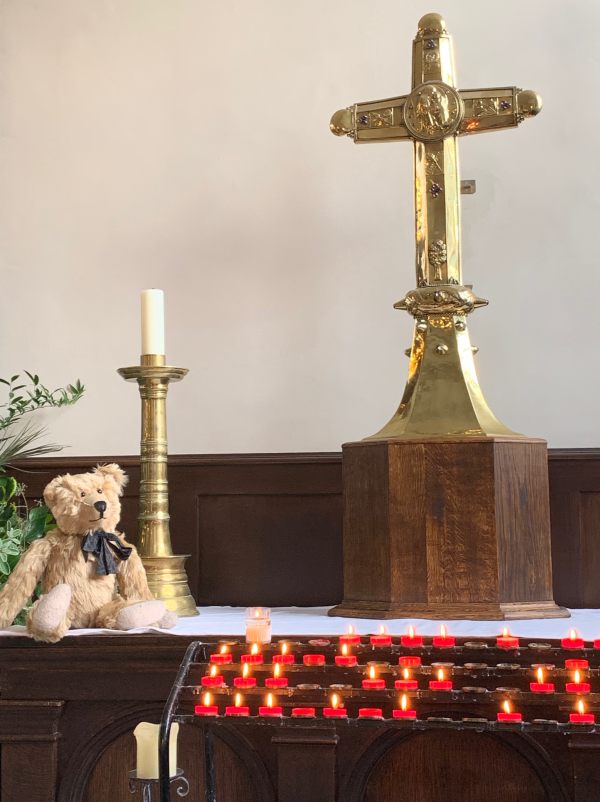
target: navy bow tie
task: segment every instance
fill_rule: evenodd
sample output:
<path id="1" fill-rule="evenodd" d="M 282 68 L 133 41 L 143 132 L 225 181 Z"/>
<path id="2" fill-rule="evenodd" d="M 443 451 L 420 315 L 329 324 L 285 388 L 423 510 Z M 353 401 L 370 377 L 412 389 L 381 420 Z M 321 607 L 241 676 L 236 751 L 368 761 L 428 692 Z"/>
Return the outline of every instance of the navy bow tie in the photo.
<path id="1" fill-rule="evenodd" d="M 125 546 L 115 533 L 108 533 L 102 530 L 96 530 L 87 534 L 83 540 L 82 545 L 82 549 L 86 562 L 90 554 L 97 558 L 96 575 L 103 575 L 116 574 L 117 570 L 117 565 L 114 558 L 113 553 L 121 560 L 127 560 L 131 554 L 132 548 Z"/>

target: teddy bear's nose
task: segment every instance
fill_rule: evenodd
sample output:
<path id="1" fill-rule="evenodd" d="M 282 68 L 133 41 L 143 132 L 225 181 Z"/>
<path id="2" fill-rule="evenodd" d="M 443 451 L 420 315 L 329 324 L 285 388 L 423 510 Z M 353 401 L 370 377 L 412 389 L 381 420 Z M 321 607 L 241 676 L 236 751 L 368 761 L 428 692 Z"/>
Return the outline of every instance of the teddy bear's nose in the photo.
<path id="1" fill-rule="evenodd" d="M 94 507 L 102 516 L 106 510 L 108 504 L 104 501 L 98 500 L 100 501 L 98 501 L 94 503 Z"/>

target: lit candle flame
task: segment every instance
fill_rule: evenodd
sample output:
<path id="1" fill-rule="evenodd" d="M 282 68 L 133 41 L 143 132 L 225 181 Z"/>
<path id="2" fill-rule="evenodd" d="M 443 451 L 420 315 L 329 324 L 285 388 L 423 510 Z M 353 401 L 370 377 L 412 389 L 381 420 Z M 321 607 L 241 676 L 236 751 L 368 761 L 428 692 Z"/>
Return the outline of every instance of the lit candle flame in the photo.
<path id="1" fill-rule="evenodd" d="M 251 647 L 250 653 L 253 655 L 254 655 L 258 654 L 259 650 L 259 648 L 258 643 L 253 643 Z"/>
<path id="2" fill-rule="evenodd" d="M 255 608 L 255 613 L 254 611 L 255 618 L 260 618 L 260 612 L 261 614 L 260 608 Z"/>
<path id="3" fill-rule="evenodd" d="M 437 673 L 438 681 L 444 681 L 444 670 L 441 668 L 439 668 Z"/>
<path id="4" fill-rule="evenodd" d="M 273 696 L 270 692 L 267 696 L 267 707 L 272 708 L 273 706 Z"/>
<path id="5" fill-rule="evenodd" d="M 580 715 L 583 715 L 585 712 L 585 707 L 584 703 L 582 699 L 579 699 L 577 703 L 577 708 Z"/>
<path id="6" fill-rule="evenodd" d="M 235 707 L 241 707 L 242 705 L 242 696 L 240 693 L 236 693 L 235 696 L 234 701 Z"/>
<path id="7" fill-rule="evenodd" d="M 242 674 L 243 678 L 247 678 L 249 674 L 249 664 L 244 662 L 242 670 Z"/>
<path id="8" fill-rule="evenodd" d="M 338 694 L 334 693 L 331 697 L 331 706 L 333 709 L 337 709 L 339 705 L 339 698 Z"/>
<path id="9" fill-rule="evenodd" d="M 343 656 L 347 656 L 348 654 L 348 646 L 345 642 L 342 646 L 342 654 Z"/>
<path id="10" fill-rule="evenodd" d="M 406 694 L 402 694 L 401 699 L 400 706 L 403 711 L 407 710 L 408 701 L 407 700 L 407 696 Z"/>
<path id="11" fill-rule="evenodd" d="M 508 714 L 512 713 L 511 712 L 511 704 L 510 702 L 507 698 L 503 703 L 504 712 Z"/>
<path id="12" fill-rule="evenodd" d="M 509 631 L 507 627 L 504 627 L 502 633 L 502 637 L 507 638 L 509 635 Z"/>
<path id="13" fill-rule="evenodd" d="M 206 692 L 203 697 L 203 703 L 206 707 L 211 705 L 212 698 L 210 693 Z"/>
<path id="14" fill-rule="evenodd" d="M 382 636 L 387 634 L 387 631 L 385 625 L 381 624 L 379 628 L 379 634 Z"/>
<path id="15" fill-rule="evenodd" d="M 213 677 L 217 675 L 217 666 L 214 664 L 212 664 L 210 670 L 210 676 Z"/>
<path id="16" fill-rule="evenodd" d="M 274 668 L 273 673 L 275 678 L 277 678 L 280 676 L 281 668 L 280 664 L 276 663 L 275 665 L 274 663 Z"/>
<path id="17" fill-rule="evenodd" d="M 570 632 L 569 638 L 574 641 L 577 637 L 577 633 L 575 629 L 571 629 Z"/>
<path id="18" fill-rule="evenodd" d="M 220 647 L 220 654 L 225 654 L 229 651 L 228 650 L 227 644 L 222 644 Z"/>
<path id="19" fill-rule="evenodd" d="M 404 668 L 403 671 L 403 679 L 405 680 L 409 680 L 410 678 L 410 672 L 408 668 Z"/>
<path id="20" fill-rule="evenodd" d="M 375 679 L 376 677 L 375 667 L 374 666 L 370 666 L 369 671 L 369 676 L 371 680 Z"/>
<path id="21" fill-rule="evenodd" d="M 544 682 L 544 674 L 543 669 L 542 667 L 538 667 L 537 672 L 537 682 L 541 684 L 545 683 Z"/>
<path id="22" fill-rule="evenodd" d="M 285 642 L 281 644 L 281 654 L 287 654 L 289 648 L 287 643 Z"/>
<path id="23" fill-rule="evenodd" d="M 442 638 L 446 638 L 447 634 L 447 630 L 445 625 L 443 623 L 440 627 L 440 634 Z"/>
<path id="24" fill-rule="evenodd" d="M 579 670 L 575 670 L 574 675 L 574 681 L 577 685 L 578 684 L 581 682 L 581 675 Z"/>
<path id="25" fill-rule="evenodd" d="M 414 638 L 415 634 L 414 626 L 410 625 L 408 631 L 409 638 Z"/>
<path id="26" fill-rule="evenodd" d="M 349 635 L 353 635 L 355 631 L 353 626 L 354 625 L 350 624 L 348 626 L 347 632 Z"/>

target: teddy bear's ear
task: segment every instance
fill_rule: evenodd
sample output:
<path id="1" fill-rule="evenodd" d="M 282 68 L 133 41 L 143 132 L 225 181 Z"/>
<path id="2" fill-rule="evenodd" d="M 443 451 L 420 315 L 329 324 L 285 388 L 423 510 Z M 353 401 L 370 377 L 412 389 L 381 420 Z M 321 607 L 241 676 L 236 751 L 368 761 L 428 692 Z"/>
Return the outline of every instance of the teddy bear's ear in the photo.
<path id="1" fill-rule="evenodd" d="M 45 504 L 51 509 L 56 503 L 58 491 L 64 486 L 65 481 L 70 478 L 70 474 L 66 474 L 54 478 L 45 488 L 43 493 Z"/>
<path id="2" fill-rule="evenodd" d="M 111 464 L 99 465 L 94 469 L 94 473 L 106 477 L 112 477 L 118 486 L 119 491 L 119 495 L 122 495 L 123 488 L 127 485 L 129 479 L 128 477 L 118 464 L 112 463 Z"/>

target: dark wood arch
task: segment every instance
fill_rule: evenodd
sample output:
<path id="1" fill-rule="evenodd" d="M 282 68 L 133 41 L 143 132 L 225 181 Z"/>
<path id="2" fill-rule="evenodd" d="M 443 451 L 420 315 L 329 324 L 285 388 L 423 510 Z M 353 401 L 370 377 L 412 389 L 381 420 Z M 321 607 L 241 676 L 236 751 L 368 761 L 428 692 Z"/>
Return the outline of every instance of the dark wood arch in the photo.
<path id="1" fill-rule="evenodd" d="M 505 802 L 570 802 L 570 797 L 546 750 L 530 737 L 519 733 L 481 733 L 471 730 L 452 732 L 439 728 L 424 731 L 404 733 L 394 730 L 389 730 L 376 739 L 366 750 L 358 761 L 341 788 L 339 798 L 345 802 L 373 802 L 377 797 L 374 791 L 377 770 L 387 768 L 384 762 L 397 749 L 416 747 L 427 742 L 428 759 L 432 761 L 431 773 L 435 772 L 436 748 L 444 741 L 447 751 L 450 744 L 457 768 L 464 774 L 466 766 L 472 765 L 477 772 L 481 767 L 482 775 L 495 778 L 495 786 L 498 790 L 497 798 Z M 425 796 L 418 797 L 410 784 L 411 775 L 410 771 L 411 763 L 398 786 L 397 802 L 418 802 L 422 799 L 428 802 L 439 802 L 430 787 Z M 449 802 L 468 799 L 464 795 L 465 787 L 457 787 L 455 795 L 450 785 L 451 777 L 441 776 L 439 798 Z M 513 792 L 503 781 L 502 774 L 494 773 L 503 766 L 511 767 L 513 774 L 518 773 L 522 784 Z M 456 754 L 457 739 L 461 741 L 460 746 L 473 747 L 473 763 Z M 414 776 L 427 783 L 428 771 L 421 771 L 415 766 Z M 492 744 L 496 746 L 495 752 L 485 747 Z M 528 792 L 526 785 L 528 775 L 531 779 Z M 494 769 L 494 754 L 497 759 L 497 770 Z M 520 761 L 515 761 L 514 752 L 519 755 Z M 481 796 L 476 799 L 490 798 Z M 511 776 L 506 775 L 507 782 Z"/>

